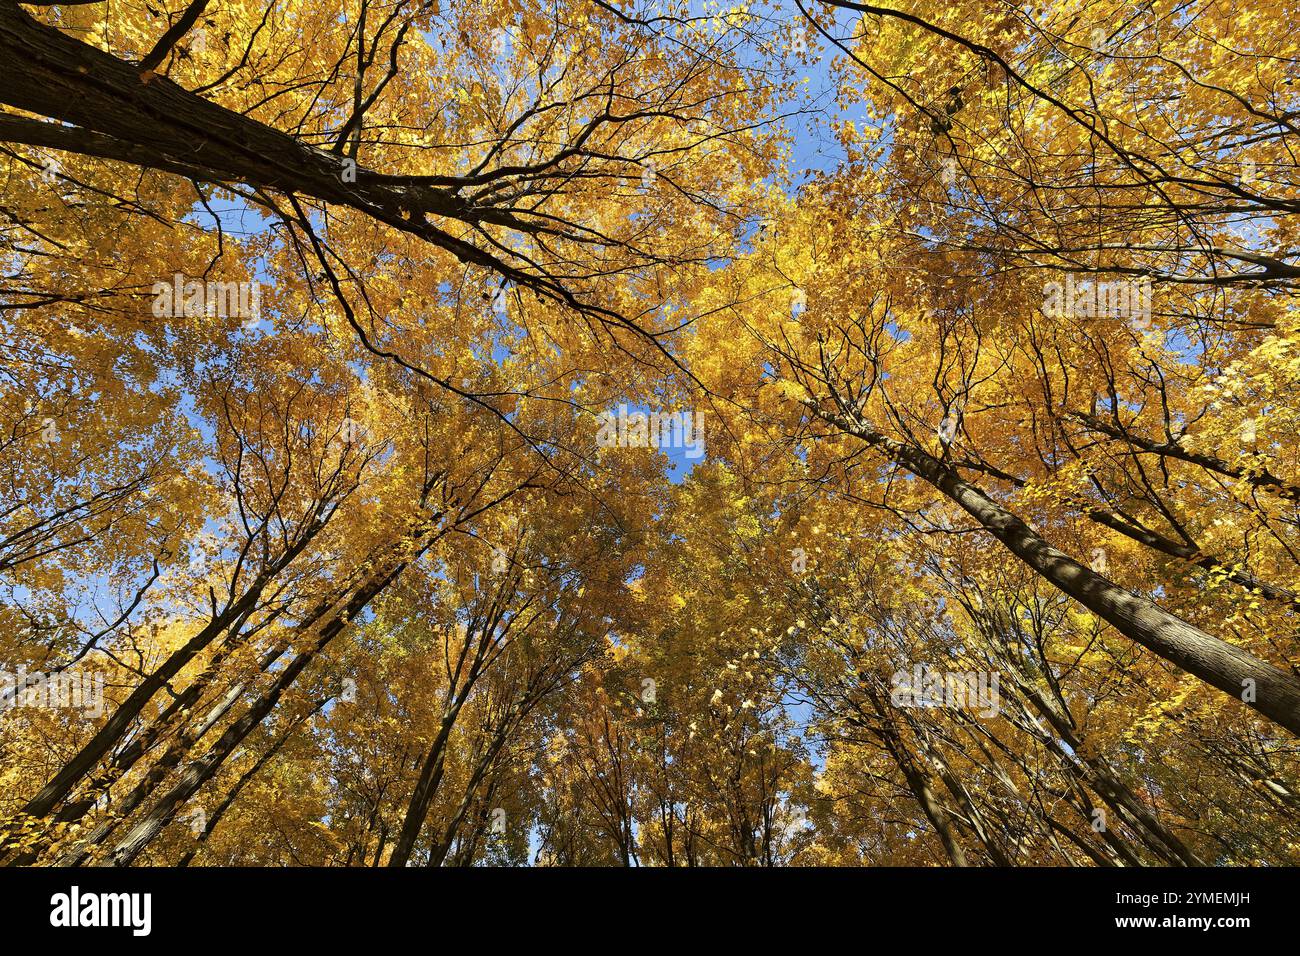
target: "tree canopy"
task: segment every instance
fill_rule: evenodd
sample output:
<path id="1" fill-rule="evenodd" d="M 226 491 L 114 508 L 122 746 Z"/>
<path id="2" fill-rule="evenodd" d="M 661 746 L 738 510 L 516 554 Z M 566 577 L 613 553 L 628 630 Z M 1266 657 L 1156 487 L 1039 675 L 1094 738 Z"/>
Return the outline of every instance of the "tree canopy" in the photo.
<path id="1" fill-rule="evenodd" d="M 0 3 L 0 860 L 10 865 L 1235 865 L 1300 863 L 1300 101 L 1296 3 L 940 2 L 601 0 L 130 0 Z"/>

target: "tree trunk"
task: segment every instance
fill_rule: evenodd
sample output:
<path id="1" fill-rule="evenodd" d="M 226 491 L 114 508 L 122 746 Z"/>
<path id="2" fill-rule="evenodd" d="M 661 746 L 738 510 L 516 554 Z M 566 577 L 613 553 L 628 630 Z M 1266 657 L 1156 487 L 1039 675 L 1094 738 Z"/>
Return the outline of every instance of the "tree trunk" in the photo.
<path id="1" fill-rule="evenodd" d="M 322 626 L 312 646 L 296 655 L 277 676 L 273 684 L 260 695 L 245 713 L 226 730 L 207 753 L 190 763 L 182 772 L 179 780 L 126 835 L 113 850 L 111 865 L 128 866 L 174 816 L 178 808 L 215 775 L 229 755 L 270 712 L 301 672 L 346 626 L 359 613 L 401 573 L 410 562 L 419 558 L 445 531 L 439 515 L 429 520 L 430 529 L 418 535 L 411 554 L 398 560 L 386 570 L 382 569 L 372 574 L 345 605 L 337 609 Z"/>
<path id="2" fill-rule="evenodd" d="M 981 526 L 1042 577 L 1116 628 L 1120 633 L 1300 736 L 1300 679 L 1177 618 L 1150 601 L 1133 594 L 1056 549 L 1022 521 L 930 454 L 887 437 L 862 420 L 818 412 L 819 417 L 845 432 L 866 441 L 912 473 L 928 482 L 972 516 Z"/>

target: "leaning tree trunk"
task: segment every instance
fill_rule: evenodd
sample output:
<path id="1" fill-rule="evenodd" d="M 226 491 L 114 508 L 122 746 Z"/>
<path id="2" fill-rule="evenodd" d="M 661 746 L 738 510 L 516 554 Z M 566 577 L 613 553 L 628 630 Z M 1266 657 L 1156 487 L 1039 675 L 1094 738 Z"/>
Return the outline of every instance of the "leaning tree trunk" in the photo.
<path id="1" fill-rule="evenodd" d="M 242 595 L 227 606 L 138 685 L 97 732 L 23 808 L 23 813 L 35 817 L 46 817 L 125 735 L 153 698 L 190 662 L 220 636 L 243 622 L 254 609 L 268 583 L 294 560 L 323 529 L 325 521 L 317 519 L 304 529 L 297 541 L 270 566 L 257 574 Z"/>
<path id="2" fill-rule="evenodd" d="M 1121 634 L 1245 704 L 1300 737 L 1300 679 L 1174 616 L 1150 601 L 1128 591 L 1053 547 L 1024 522 L 936 458 L 917 447 L 903 444 L 877 431 L 859 415 L 851 418 L 814 409 L 819 417 L 848 434 L 860 438 L 944 494 L 1039 575 L 1116 628 Z"/>
<path id="3" fill-rule="evenodd" d="M 227 758 L 266 717 L 305 668 L 375 597 L 386 589 L 410 563 L 416 560 L 446 532 L 441 512 L 424 524 L 425 530 L 417 533 L 411 552 L 386 569 L 382 568 L 371 575 L 346 603 L 336 609 L 320 628 L 312 643 L 291 660 L 267 689 L 257 697 L 248 710 L 224 731 L 208 752 L 186 766 L 177 782 L 122 839 L 112 851 L 110 865 L 129 866 L 174 816 L 180 806 L 216 775 Z"/>
<path id="4" fill-rule="evenodd" d="M 236 182 L 347 206 L 444 249 L 465 262 L 490 267 L 545 295 L 568 300 L 570 296 L 558 282 L 522 271 L 427 220 L 430 215 L 476 224 L 494 216 L 494 211 L 472 205 L 449 185 L 431 185 L 426 177 L 383 175 L 184 89 L 171 80 L 80 41 L 33 18 L 13 0 L 0 1 L 0 103 L 61 122 L 48 122 L 0 114 L 0 140 L 114 160 L 210 182 Z"/>

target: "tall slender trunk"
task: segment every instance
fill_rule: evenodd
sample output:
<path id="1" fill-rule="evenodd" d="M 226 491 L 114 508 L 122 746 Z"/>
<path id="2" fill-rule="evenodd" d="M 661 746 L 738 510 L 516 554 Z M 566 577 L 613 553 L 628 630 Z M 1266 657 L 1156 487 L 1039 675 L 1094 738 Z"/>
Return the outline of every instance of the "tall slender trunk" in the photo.
<path id="1" fill-rule="evenodd" d="M 441 866 L 450 851 L 462 824 L 471 807 L 475 793 L 483 779 L 495 764 L 515 725 L 512 720 L 496 732 L 486 752 L 477 762 L 468 782 L 461 800 L 439 837 L 433 842 L 430 852 L 429 866 Z"/>
<path id="2" fill-rule="evenodd" d="M 324 520 L 313 520 L 294 543 L 271 565 L 255 576 L 243 594 L 224 609 L 135 688 L 100 729 L 23 808 L 23 813 L 35 817 L 46 817 L 95 766 L 125 734 L 155 695 L 191 661 L 217 638 L 250 615 L 269 581 L 297 557 L 324 526 Z"/>
<path id="3" fill-rule="evenodd" d="M 855 708 L 864 716 L 850 718 L 850 722 L 863 728 L 878 740 L 903 776 L 918 805 L 938 836 L 945 852 L 953 866 L 966 868 L 970 865 L 953 825 L 954 816 L 940 801 L 931 784 L 929 776 L 913 757 L 902 737 L 901 731 L 886 706 L 881 694 L 869 683 L 860 685 L 875 714 L 875 720 L 870 720 L 860 707 Z"/>
<path id="4" fill-rule="evenodd" d="M 380 593 L 413 561 L 418 559 L 445 531 L 439 514 L 422 525 L 426 530 L 416 530 L 412 552 L 369 576 L 346 603 L 328 616 L 311 645 L 293 658 L 277 676 L 273 684 L 260 694 L 245 713 L 225 730 L 207 753 L 190 763 L 181 773 L 178 781 L 123 838 L 111 853 L 112 865 L 128 866 L 174 816 L 178 808 L 214 776 L 228 757 L 269 713 L 307 665 Z"/>
<path id="5" fill-rule="evenodd" d="M 273 743 L 238 780 L 212 814 L 207 819 L 194 847 L 187 851 L 177 863 L 178 867 L 188 866 L 192 861 L 245 787 L 294 735 L 300 726 L 320 711 L 330 698 L 321 698 L 309 711 L 294 719 L 289 728 L 276 739 Z"/>
<path id="6" fill-rule="evenodd" d="M 970 865 L 956 835 L 948 810 L 942 806 L 930 783 L 929 779 L 888 734 L 881 737 L 894 762 L 902 773 L 919 806 L 935 831 L 951 863 L 957 867 L 966 867 Z"/>
<path id="7" fill-rule="evenodd" d="M 404 817 L 402 827 L 386 865 L 390 867 L 405 867 L 409 861 L 433 799 L 440 785 L 445 769 L 445 758 L 448 740 L 461 705 L 457 702 L 441 719 L 438 732 L 425 758 Z"/>
<path id="8" fill-rule="evenodd" d="M 1042 577 L 1116 628 L 1121 634 L 1250 707 L 1295 734 L 1300 736 L 1300 679 L 1181 620 L 1150 601 L 1129 592 L 1055 548 L 1017 517 L 932 455 L 884 436 L 861 419 L 818 412 L 819 417 L 885 453 L 895 462 L 932 485 L 979 522 L 982 527 Z"/>

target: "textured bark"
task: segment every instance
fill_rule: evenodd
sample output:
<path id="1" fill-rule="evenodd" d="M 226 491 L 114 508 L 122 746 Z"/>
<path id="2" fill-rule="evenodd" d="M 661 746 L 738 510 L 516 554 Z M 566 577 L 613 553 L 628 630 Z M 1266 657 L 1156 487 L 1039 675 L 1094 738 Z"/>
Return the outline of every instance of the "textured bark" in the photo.
<path id="1" fill-rule="evenodd" d="M 465 223 L 491 223 L 531 232 L 537 227 L 506 210 L 472 203 L 458 195 L 459 179 L 384 175 L 190 92 L 166 78 L 115 57 L 37 21 L 15 3 L 0 1 L 0 103 L 59 121 L 54 123 L 11 117 L 0 117 L 0 139 L 116 160 L 210 182 L 236 182 L 272 192 L 301 195 L 353 209 L 449 251 L 461 261 L 486 267 L 538 293 L 606 318 L 618 318 L 598 306 L 581 303 L 557 278 L 524 270 L 435 226 L 427 217 L 442 217 Z"/>
<path id="2" fill-rule="evenodd" d="M 1116 628 L 1121 634 L 1250 707 L 1295 734 L 1300 736 L 1300 679 L 1181 620 L 1150 601 L 1129 592 L 1050 545 L 1028 525 L 933 456 L 919 449 L 888 438 L 861 419 L 818 413 L 825 421 L 877 448 L 908 471 L 928 482 L 974 518 L 982 527 L 1042 577 Z M 1243 702 L 1243 690 L 1253 686 L 1256 700 Z"/>

